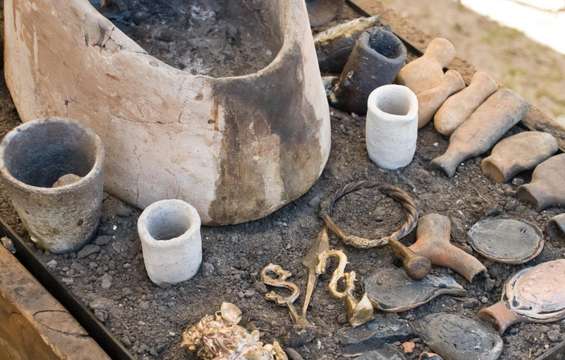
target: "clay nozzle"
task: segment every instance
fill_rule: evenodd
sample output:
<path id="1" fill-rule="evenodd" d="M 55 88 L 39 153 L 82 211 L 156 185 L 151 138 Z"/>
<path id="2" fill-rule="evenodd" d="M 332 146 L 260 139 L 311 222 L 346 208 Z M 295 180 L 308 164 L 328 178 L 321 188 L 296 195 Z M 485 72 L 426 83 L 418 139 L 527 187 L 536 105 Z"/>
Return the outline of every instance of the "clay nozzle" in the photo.
<path id="1" fill-rule="evenodd" d="M 448 70 L 445 74 L 441 82 L 434 87 L 417 94 L 419 109 L 418 128 L 422 128 L 429 123 L 436 112 L 449 96 L 465 88 L 465 83 L 460 73 L 454 70 Z"/>
<path id="2" fill-rule="evenodd" d="M 483 264 L 476 259 L 476 258 L 450 243 L 451 224 L 448 217 L 438 214 L 429 214 L 419 219 L 417 234 L 417 241 L 408 248 L 414 252 L 427 258 L 435 265 L 447 267 L 457 272 L 466 279 L 471 282 L 476 275 L 486 270 Z"/>
<path id="3" fill-rule="evenodd" d="M 504 139 L 499 142 L 493 149 L 490 156 L 484 159 L 481 163 L 481 167 L 484 174 L 495 182 L 506 182 L 510 180 L 518 173 L 532 168 L 548 158 L 553 154 L 558 151 L 558 145 L 556 140 L 551 134 L 537 131 L 527 131 Z"/>
<path id="4" fill-rule="evenodd" d="M 522 318 L 508 308 L 506 302 L 500 301 L 486 308 L 481 309 L 479 312 L 479 317 L 490 322 L 494 324 L 499 333 L 502 334 L 511 326 L 522 321 Z"/>
<path id="5" fill-rule="evenodd" d="M 433 159 L 431 162 L 432 167 L 439 170 L 443 171 L 448 177 L 453 177 L 460 163 L 464 162 L 466 155 L 455 150 L 448 148 L 446 152 L 442 155 Z"/>
<path id="6" fill-rule="evenodd" d="M 455 58 L 456 52 L 454 45 L 447 39 L 438 37 L 433 39 L 428 45 L 428 47 L 426 48 L 424 56 L 435 59 L 443 68 L 446 68 L 453 60 Z"/>
<path id="7" fill-rule="evenodd" d="M 448 136 L 460 125 L 485 101 L 487 97 L 494 93 L 497 89 L 497 83 L 490 75 L 484 72 L 476 72 L 473 77 L 469 86 L 456 94 L 448 98 L 441 106 L 434 116 L 434 126 L 437 131 L 443 135 Z"/>
<path id="8" fill-rule="evenodd" d="M 529 184 L 523 185 L 518 189 L 517 195 L 519 199 L 529 202 L 539 211 L 552 206 L 560 206 L 565 205 L 565 188 L 564 184 L 565 174 L 565 153 L 552 157 L 538 165 L 535 169 L 532 175 L 532 180 Z"/>

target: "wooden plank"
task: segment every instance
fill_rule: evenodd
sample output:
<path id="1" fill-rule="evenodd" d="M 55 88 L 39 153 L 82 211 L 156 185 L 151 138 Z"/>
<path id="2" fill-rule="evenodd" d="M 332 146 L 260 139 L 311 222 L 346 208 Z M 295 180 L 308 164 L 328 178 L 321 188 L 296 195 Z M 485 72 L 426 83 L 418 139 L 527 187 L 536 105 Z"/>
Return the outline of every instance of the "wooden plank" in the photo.
<path id="1" fill-rule="evenodd" d="M 68 359 L 87 360 L 109 360 L 110 358 L 67 311 L 60 303 L 56 301 L 20 263 L 17 259 L 2 246 L 0 247 L 0 358 L 7 359 L 33 360 L 37 359 L 54 360 Z"/>
<path id="2" fill-rule="evenodd" d="M 348 3 L 354 8 L 364 14 L 372 16 L 378 15 L 383 23 L 388 24 L 396 34 L 406 42 L 413 46 L 421 55 L 433 37 L 415 28 L 408 21 L 393 10 L 385 7 L 379 0 L 348 0 Z M 521 123 L 530 130 L 537 130 L 547 132 L 555 136 L 558 142 L 560 149 L 565 152 L 565 120 L 561 119 L 557 119 L 549 116 L 543 111 L 530 104 L 530 110 Z M 468 85 L 476 70 L 472 64 L 458 57 L 457 56 L 448 68 L 456 70 L 462 75 Z"/>

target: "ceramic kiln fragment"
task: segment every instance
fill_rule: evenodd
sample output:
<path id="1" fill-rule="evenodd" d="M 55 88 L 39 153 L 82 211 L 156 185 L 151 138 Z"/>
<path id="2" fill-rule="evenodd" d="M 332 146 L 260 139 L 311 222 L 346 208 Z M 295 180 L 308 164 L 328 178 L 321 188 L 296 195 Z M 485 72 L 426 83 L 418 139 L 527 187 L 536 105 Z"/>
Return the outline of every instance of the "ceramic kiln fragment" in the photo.
<path id="1" fill-rule="evenodd" d="M 268 31 L 255 31 L 256 35 L 273 33 L 278 45 L 273 52 L 273 61 L 258 71 L 250 69 L 236 77 L 214 77 L 192 74 L 169 65 L 153 56 L 103 16 L 86 0 L 20 1 L 6 0 L 5 5 L 5 69 L 6 81 L 19 114 L 24 122 L 40 117 L 62 115 L 71 117 L 95 130 L 103 141 L 107 151 L 105 188 L 130 204 L 143 208 L 158 200 L 173 198 L 185 200 L 196 208 L 205 224 L 233 224 L 257 219 L 269 214 L 305 193 L 320 175 L 329 156 L 330 144 L 329 110 L 318 67 L 304 0 L 256 1 Z M 241 2 L 223 1 L 226 13 L 242 11 Z"/>
<path id="2" fill-rule="evenodd" d="M 418 321 L 415 327 L 416 331 L 430 348 L 446 359 L 453 360 L 496 360 L 501 355 L 503 348 L 503 342 L 498 334 L 480 322 L 457 314 L 440 313 L 429 315 Z"/>

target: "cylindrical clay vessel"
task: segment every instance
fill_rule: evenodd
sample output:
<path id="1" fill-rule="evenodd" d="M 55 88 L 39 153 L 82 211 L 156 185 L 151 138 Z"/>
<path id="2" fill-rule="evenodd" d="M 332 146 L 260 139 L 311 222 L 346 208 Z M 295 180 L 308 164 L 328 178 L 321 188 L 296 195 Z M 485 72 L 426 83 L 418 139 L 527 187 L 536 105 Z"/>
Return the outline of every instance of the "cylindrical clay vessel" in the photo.
<path id="1" fill-rule="evenodd" d="M 398 37 L 391 32 L 379 27 L 375 27 L 361 34 L 357 41 L 341 74 L 339 82 L 334 91 L 336 101 L 334 105 L 346 111 L 364 115 L 367 111 L 367 99 L 372 90 L 380 86 L 392 83 L 405 62 L 407 52 L 405 47 Z"/>
<path id="2" fill-rule="evenodd" d="M 197 273 L 202 261 L 202 244 L 200 231 L 201 220 L 195 208 L 182 200 L 163 200 L 153 203 L 144 210 L 138 220 L 138 232 L 142 247 L 144 262 L 147 273 L 152 282 L 158 285 L 175 284 L 190 279 Z"/>
<path id="3" fill-rule="evenodd" d="M 76 250 L 86 243 L 94 233 L 99 222 L 103 192 L 103 173 L 104 149 L 100 138 L 92 131 L 75 122 L 65 119 L 52 118 L 43 120 L 35 120 L 19 126 L 7 134 L 0 145 L 0 174 L 8 196 L 32 239 L 38 246 L 53 253 L 61 253 Z"/>
<path id="4" fill-rule="evenodd" d="M 415 155 L 418 126 L 418 103 L 416 95 L 407 87 L 400 85 L 384 85 L 374 90 L 370 95 L 368 101 L 368 111 L 366 121 L 366 139 L 367 149 L 370 159 L 380 167 L 387 169 L 396 169 L 409 165 Z"/>
<path id="5" fill-rule="evenodd" d="M 12 97 L 23 122 L 49 116 L 71 117 L 95 130 L 104 142 L 106 153 L 106 190 L 127 202 L 143 208 L 160 199 L 181 198 L 196 207 L 204 223 L 217 225 L 239 223 L 264 217 L 306 193 L 322 172 L 329 156 L 331 135 L 329 109 L 321 78 L 304 0 L 254 1 L 252 8 L 242 1 L 213 1 L 232 24 L 241 24 L 243 15 L 249 12 L 260 17 L 260 27 L 249 34 L 265 40 L 273 59 L 258 70 L 245 68 L 235 76 L 218 76 L 196 75 L 162 61 L 121 30 L 86 0 L 4 0 L 5 77 Z"/>

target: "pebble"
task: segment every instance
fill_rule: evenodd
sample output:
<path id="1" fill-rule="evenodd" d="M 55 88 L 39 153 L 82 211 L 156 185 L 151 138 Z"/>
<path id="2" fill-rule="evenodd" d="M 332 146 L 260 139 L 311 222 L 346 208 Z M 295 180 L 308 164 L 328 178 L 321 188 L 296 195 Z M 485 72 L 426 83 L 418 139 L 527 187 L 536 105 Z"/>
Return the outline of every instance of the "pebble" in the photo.
<path id="1" fill-rule="evenodd" d="M 16 249 L 11 239 L 5 236 L 1 238 L 0 237 L 0 242 L 7 250 L 13 254 L 16 253 Z"/>
<path id="2" fill-rule="evenodd" d="M 108 274 L 104 274 L 102 278 L 101 285 L 103 289 L 108 289 L 111 287 L 112 283 L 112 276 Z"/>
<path id="3" fill-rule="evenodd" d="M 82 259 L 99 252 L 100 251 L 100 247 L 98 245 L 88 244 L 87 243 L 77 254 L 77 258 Z"/>
<path id="4" fill-rule="evenodd" d="M 116 215 L 120 217 L 128 217 L 132 215 L 133 213 L 133 209 L 128 206 L 127 205 L 120 202 L 119 202 L 116 207 L 115 210 Z"/>
<path id="5" fill-rule="evenodd" d="M 550 330 L 546 333 L 548 339 L 552 342 L 557 342 L 561 341 L 561 336 L 560 329 L 559 325 L 553 325 Z"/>
<path id="6" fill-rule="evenodd" d="M 49 261 L 46 264 L 46 265 L 49 269 L 53 269 L 57 267 L 58 263 L 55 259 L 53 259 Z"/>
<path id="7" fill-rule="evenodd" d="M 213 275 L 215 271 L 215 269 L 214 265 L 208 262 L 203 262 L 202 267 L 202 274 L 204 277 L 208 277 Z"/>
<path id="8" fill-rule="evenodd" d="M 312 208 L 316 209 L 319 207 L 321 200 L 321 196 L 319 195 L 317 195 L 311 199 L 308 203 L 308 205 Z"/>
<path id="9" fill-rule="evenodd" d="M 516 186 L 520 186 L 524 184 L 525 183 L 524 179 L 517 177 L 512 180 L 512 184 Z"/>
<path id="10" fill-rule="evenodd" d="M 481 302 L 478 300 L 474 298 L 470 298 L 470 299 L 465 300 L 462 307 L 468 309 L 475 308 L 481 305 Z"/>
<path id="11" fill-rule="evenodd" d="M 99 246 L 103 246 L 106 245 L 112 241 L 112 237 L 107 235 L 103 235 L 99 236 L 95 239 L 94 243 Z"/>

